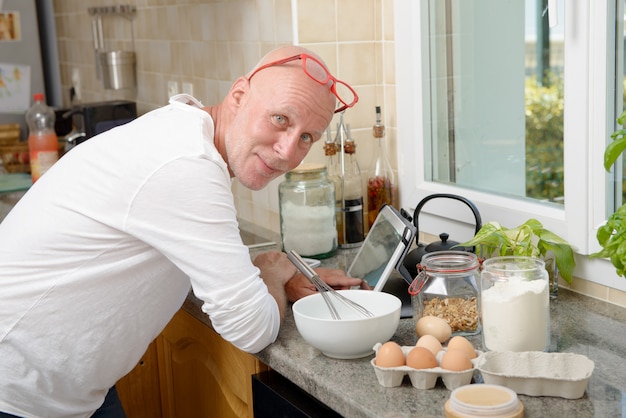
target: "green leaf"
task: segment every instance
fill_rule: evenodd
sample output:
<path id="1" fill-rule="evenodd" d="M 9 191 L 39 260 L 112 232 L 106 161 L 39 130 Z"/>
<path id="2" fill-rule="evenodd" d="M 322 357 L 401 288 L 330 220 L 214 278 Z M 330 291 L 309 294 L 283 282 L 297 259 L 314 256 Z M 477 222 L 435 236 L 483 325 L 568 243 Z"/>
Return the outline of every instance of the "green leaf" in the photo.
<path id="1" fill-rule="evenodd" d="M 618 129 L 611 134 L 611 138 L 614 140 L 606 147 L 604 155 L 604 168 L 608 173 L 617 159 L 622 153 L 626 147 L 626 130 L 622 129 Z M 626 110 L 624 110 L 620 116 L 616 120 L 619 126 L 623 126 L 626 122 Z"/>
<path id="2" fill-rule="evenodd" d="M 611 168 L 615 162 L 626 148 L 626 136 L 622 136 L 616 139 L 607 146 L 605 150 L 604 157 L 604 167 L 607 172 L 610 172 Z M 622 132 L 626 133 L 626 131 Z"/>
<path id="3" fill-rule="evenodd" d="M 467 247 L 475 246 L 481 251 L 481 255 L 487 258 L 495 253 L 500 256 L 510 255 L 542 258 L 550 251 L 554 253 L 557 266 L 564 280 L 571 284 L 574 270 L 576 264 L 573 249 L 566 240 L 544 228 L 540 221 L 532 218 L 515 228 L 508 229 L 493 221 L 486 224 L 477 232 L 473 239 L 458 245 Z"/>
<path id="4" fill-rule="evenodd" d="M 546 250 L 546 252 L 550 251 L 554 253 L 558 270 L 565 281 L 570 284 L 572 283 L 573 275 L 576 263 L 575 262 L 574 253 L 570 245 L 564 244 L 558 244 L 546 241 L 542 241 L 541 244 Z"/>

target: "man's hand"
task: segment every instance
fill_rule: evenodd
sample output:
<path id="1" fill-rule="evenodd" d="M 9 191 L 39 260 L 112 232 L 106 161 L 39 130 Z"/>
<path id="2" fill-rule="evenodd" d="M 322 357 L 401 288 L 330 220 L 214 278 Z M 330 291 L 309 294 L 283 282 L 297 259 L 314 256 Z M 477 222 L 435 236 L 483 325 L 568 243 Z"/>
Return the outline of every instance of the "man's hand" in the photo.
<path id="1" fill-rule="evenodd" d="M 353 287 L 358 287 L 362 289 L 372 289 L 365 281 L 358 278 L 352 278 L 346 275 L 344 271 L 340 269 L 316 268 L 315 270 L 321 279 L 336 290 L 349 289 Z M 286 283 L 285 288 L 289 301 L 293 302 L 305 296 L 316 293 L 316 288 L 303 274 L 297 273 L 293 278 Z"/>

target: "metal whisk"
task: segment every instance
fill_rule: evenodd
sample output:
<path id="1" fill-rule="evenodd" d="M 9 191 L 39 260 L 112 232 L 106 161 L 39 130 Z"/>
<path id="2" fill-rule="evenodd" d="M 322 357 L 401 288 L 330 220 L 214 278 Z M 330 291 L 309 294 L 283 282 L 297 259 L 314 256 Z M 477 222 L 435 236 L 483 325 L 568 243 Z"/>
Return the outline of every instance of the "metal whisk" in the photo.
<path id="1" fill-rule="evenodd" d="M 341 318 L 331 298 L 334 297 L 357 312 L 366 317 L 373 317 L 374 314 L 359 304 L 344 296 L 325 283 L 319 276 L 300 256 L 296 251 L 292 250 L 287 253 L 288 259 L 307 277 L 316 288 L 321 295 L 329 310 L 333 319 L 338 320 Z"/>

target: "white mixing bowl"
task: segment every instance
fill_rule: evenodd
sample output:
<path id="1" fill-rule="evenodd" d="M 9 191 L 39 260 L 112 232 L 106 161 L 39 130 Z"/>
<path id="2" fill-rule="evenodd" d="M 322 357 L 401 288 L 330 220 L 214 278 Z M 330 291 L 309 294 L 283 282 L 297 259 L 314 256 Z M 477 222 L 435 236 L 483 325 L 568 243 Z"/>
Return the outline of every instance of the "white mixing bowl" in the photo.
<path id="1" fill-rule="evenodd" d="M 323 352 L 326 356 L 342 359 L 360 358 L 372 354 L 374 345 L 379 342 L 385 343 L 393 336 L 397 329 L 400 318 L 401 300 L 395 296 L 388 293 L 354 289 L 337 291 L 345 296 L 360 304 L 375 315 L 371 318 L 363 316 L 345 305 L 333 296 L 329 294 L 342 319 L 338 320 L 333 320 L 329 310 L 320 293 L 305 297 L 295 302 L 292 308 L 297 329 L 306 342 Z"/>

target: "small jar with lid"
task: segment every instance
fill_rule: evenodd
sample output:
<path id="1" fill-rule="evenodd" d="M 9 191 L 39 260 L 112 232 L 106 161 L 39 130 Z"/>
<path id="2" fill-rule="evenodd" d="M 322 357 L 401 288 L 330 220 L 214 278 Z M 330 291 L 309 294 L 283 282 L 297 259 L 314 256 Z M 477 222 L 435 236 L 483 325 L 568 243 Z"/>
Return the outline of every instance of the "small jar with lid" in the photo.
<path id="1" fill-rule="evenodd" d="M 459 251 L 438 251 L 424 254 L 418 267 L 418 274 L 409 287 L 415 319 L 430 315 L 442 318 L 447 321 L 451 328 L 453 336 L 458 335 L 477 335 L 480 331 L 478 299 L 479 293 L 478 286 L 480 279 L 480 262 L 474 253 Z"/>
<path id="2" fill-rule="evenodd" d="M 517 393 L 508 387 L 498 385 L 482 384 L 471 384 L 458 387 L 451 392 L 450 399 L 444 404 L 444 416 L 447 418 L 482 418 L 487 417 L 510 418 L 522 418 L 524 415 L 524 407 L 522 403 L 518 398 Z"/>
<path id="3" fill-rule="evenodd" d="M 280 222 L 283 251 L 295 250 L 300 256 L 316 258 L 326 258 L 334 255 L 338 246 L 335 210 L 335 187 L 332 181 L 328 180 L 326 167 L 321 164 L 306 163 L 285 174 L 285 179 L 279 186 Z"/>

